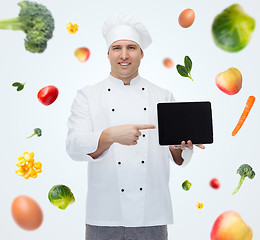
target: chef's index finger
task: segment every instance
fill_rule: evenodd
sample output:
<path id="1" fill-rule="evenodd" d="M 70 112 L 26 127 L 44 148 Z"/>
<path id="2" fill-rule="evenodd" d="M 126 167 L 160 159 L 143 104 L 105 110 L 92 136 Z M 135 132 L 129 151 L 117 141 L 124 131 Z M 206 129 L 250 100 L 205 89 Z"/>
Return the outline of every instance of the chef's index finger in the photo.
<path id="1" fill-rule="evenodd" d="M 151 129 L 157 128 L 155 127 L 157 126 L 150 124 L 137 124 L 139 125 L 135 125 L 138 130 Z"/>

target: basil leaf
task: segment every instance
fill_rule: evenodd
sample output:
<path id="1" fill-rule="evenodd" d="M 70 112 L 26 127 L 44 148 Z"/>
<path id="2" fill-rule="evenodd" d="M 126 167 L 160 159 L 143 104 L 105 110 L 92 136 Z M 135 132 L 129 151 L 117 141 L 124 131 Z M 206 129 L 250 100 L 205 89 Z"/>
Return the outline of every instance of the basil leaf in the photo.
<path id="1" fill-rule="evenodd" d="M 21 85 L 18 86 L 17 91 L 21 91 L 24 87 L 25 86 L 21 84 Z"/>
<path id="2" fill-rule="evenodd" d="M 188 73 L 187 69 L 183 66 L 178 64 L 176 67 L 179 74 L 184 77 L 189 77 L 188 74 Z"/>
<path id="3" fill-rule="evenodd" d="M 192 68 L 192 63 L 191 59 L 187 56 L 185 56 L 184 61 L 185 66 L 188 72 L 189 74 Z"/>
<path id="4" fill-rule="evenodd" d="M 17 82 L 15 82 L 11 85 L 15 87 L 22 85 L 20 84 L 22 83 Z"/>

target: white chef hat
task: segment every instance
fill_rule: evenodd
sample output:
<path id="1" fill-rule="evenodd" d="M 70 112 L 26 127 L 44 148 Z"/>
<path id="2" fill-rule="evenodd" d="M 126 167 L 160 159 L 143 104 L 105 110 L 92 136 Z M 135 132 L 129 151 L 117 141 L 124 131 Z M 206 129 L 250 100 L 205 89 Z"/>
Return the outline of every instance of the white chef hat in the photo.
<path id="1" fill-rule="evenodd" d="M 142 48 L 140 49 L 144 49 L 150 45 L 152 41 L 151 37 L 148 31 L 144 25 L 134 16 L 123 12 L 110 16 L 107 20 L 106 20 L 103 26 L 102 31 L 104 37 L 106 41 L 107 47 L 109 50 L 110 45 L 114 42 L 118 40 L 130 40 L 135 42 Z"/>

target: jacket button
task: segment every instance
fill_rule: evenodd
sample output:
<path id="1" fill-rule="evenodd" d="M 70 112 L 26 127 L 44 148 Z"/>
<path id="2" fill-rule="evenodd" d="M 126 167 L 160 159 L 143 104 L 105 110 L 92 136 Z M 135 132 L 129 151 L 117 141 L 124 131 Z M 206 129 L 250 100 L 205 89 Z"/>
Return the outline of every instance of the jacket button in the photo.
<path id="1" fill-rule="evenodd" d="M 124 189 L 121 189 L 121 192 L 124 192 Z"/>
<path id="2" fill-rule="evenodd" d="M 112 111 L 115 111 L 115 109 L 112 109 Z"/>
<path id="3" fill-rule="evenodd" d="M 141 161 L 142 164 L 144 164 L 144 161 Z"/>
<path id="4" fill-rule="evenodd" d="M 118 162 L 119 166 L 121 163 L 122 162 Z"/>
<path id="5" fill-rule="evenodd" d="M 142 90 L 145 90 L 145 88 L 142 88 Z"/>
<path id="6" fill-rule="evenodd" d="M 146 108 L 143 109 L 146 110 Z"/>
<path id="7" fill-rule="evenodd" d="M 108 87 L 108 91 L 111 91 L 110 87 L 109 89 Z"/>
<path id="8" fill-rule="evenodd" d="M 144 137 L 145 137 L 145 134 L 141 135 Z"/>
<path id="9" fill-rule="evenodd" d="M 140 188 L 140 192 L 141 191 L 144 189 Z"/>

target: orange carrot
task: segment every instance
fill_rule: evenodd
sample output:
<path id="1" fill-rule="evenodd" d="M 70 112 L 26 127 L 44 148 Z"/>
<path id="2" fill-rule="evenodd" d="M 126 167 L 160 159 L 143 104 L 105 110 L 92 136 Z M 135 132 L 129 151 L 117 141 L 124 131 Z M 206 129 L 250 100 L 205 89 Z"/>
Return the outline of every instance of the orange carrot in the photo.
<path id="1" fill-rule="evenodd" d="M 255 101 L 255 97 L 253 96 L 249 96 L 244 109 L 243 113 L 242 113 L 238 122 L 232 133 L 232 136 L 235 136 L 242 126 L 248 115 Z"/>

